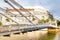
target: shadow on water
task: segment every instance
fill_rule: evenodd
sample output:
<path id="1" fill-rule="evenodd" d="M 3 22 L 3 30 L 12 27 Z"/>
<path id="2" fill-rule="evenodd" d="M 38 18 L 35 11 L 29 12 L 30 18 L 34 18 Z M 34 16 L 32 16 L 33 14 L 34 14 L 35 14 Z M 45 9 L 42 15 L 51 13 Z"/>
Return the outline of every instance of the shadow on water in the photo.
<path id="1" fill-rule="evenodd" d="M 54 39 L 56 35 L 57 34 L 47 34 L 42 36 L 38 39 L 41 40 L 54 40 Z"/>

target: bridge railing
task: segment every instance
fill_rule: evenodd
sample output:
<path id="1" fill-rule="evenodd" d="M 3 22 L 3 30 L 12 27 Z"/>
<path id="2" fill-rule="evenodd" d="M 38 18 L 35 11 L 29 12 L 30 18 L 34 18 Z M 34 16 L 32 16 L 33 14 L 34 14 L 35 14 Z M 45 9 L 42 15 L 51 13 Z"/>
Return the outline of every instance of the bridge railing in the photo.
<path id="1" fill-rule="evenodd" d="M 23 29 L 28 28 L 26 29 L 32 28 L 36 28 L 34 27 L 41 28 L 47 28 L 51 26 L 51 27 L 58 28 L 53 25 L 33 25 L 23 24 L 25 25 L 21 24 L 19 25 L 15 24 L 13 25 L 6 25 L 0 26 L 0 34 L 1 32 L 5 32 L 16 31 L 20 31 L 18 30 Z"/>
<path id="2" fill-rule="evenodd" d="M 22 25 L 13 24 L 15 25 L 6 25 L 0 26 L 0 32 L 4 32 L 11 31 L 18 30 L 26 28 L 30 28 L 35 27 L 35 25 L 31 25 L 25 24 L 27 25 L 23 24 L 25 25 L 20 24 Z"/>

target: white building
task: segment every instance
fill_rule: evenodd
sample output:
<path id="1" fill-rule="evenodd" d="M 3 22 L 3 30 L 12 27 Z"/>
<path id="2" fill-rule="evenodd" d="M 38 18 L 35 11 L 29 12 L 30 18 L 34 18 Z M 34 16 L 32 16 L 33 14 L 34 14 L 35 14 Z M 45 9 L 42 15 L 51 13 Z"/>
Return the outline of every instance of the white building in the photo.
<path id="1" fill-rule="evenodd" d="M 41 20 L 42 19 L 46 20 L 47 19 L 51 16 L 53 15 L 49 15 L 49 14 L 46 9 L 40 6 L 38 7 L 26 7 L 24 8 L 33 14 L 33 15 L 37 17 Z M 21 17 L 21 16 L 18 12 L 13 9 L 9 8 L 11 9 L 7 8 L 9 9 L 6 9 L 5 15 L 12 19 L 20 24 L 29 24 L 31 23 L 27 21 L 29 20 L 27 20 L 23 17 Z M 22 13 L 29 19 L 34 23 L 36 24 L 38 21 L 38 19 L 34 21 L 32 21 L 32 18 L 34 17 L 29 16 L 29 13 L 28 12 L 23 10 L 24 9 L 19 8 L 18 11 L 19 9 L 21 13 Z M 7 22 L 5 17 L 3 16 L 1 16 L 0 19 L 0 21 L 4 22 L 3 23 L 3 25 L 14 24 L 16 24 L 10 20 L 10 22 Z M 11 15 L 13 14 L 9 15 L 8 11 L 13 13 L 14 14 L 16 15 Z M 1 19 L 2 19 L 3 20 L 1 20 Z"/>

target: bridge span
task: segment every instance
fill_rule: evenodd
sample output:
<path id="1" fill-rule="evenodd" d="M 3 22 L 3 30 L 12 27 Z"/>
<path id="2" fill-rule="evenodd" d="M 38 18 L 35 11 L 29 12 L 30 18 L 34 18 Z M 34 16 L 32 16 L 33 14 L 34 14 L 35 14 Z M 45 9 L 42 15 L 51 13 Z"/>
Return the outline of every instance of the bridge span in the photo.
<path id="1" fill-rule="evenodd" d="M 47 28 L 54 29 L 59 28 L 57 27 L 56 27 L 48 25 L 3 25 L 5 26 L 1 26 L 0 29 L 0 36 L 4 35 L 8 35 L 18 33 L 24 33 L 28 32 L 35 31 Z"/>

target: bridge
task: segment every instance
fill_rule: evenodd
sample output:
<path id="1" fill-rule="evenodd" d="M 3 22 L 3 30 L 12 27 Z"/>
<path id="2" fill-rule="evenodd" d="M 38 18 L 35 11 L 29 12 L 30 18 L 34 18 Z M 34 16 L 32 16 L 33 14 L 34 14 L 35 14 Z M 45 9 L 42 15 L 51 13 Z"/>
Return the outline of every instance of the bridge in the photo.
<path id="1" fill-rule="evenodd" d="M 20 24 L 22 25 L 18 25 L 14 24 L 16 25 L 5 25 L 1 27 L 0 28 L 0 36 L 4 35 L 2 36 L 7 35 L 19 33 L 23 33 L 35 31 L 47 28 L 54 29 L 58 28 L 56 27 L 55 27 L 48 25 L 25 25 L 27 24 L 24 25 Z"/>
<path id="2" fill-rule="evenodd" d="M 51 25 L 36 25 L 33 23 L 32 22 L 31 20 L 30 20 L 23 14 L 10 3 L 12 3 L 16 6 L 17 6 L 28 12 L 30 15 L 31 16 L 37 19 L 37 20 L 41 20 L 40 19 L 32 14 L 27 10 L 26 10 L 19 4 L 13 0 L 7 1 L 9 0 L 4 0 L 5 2 L 15 9 L 18 13 L 29 21 L 32 25 L 28 24 L 20 24 L 14 20 L 10 17 L 4 14 L 5 13 L 4 11 L 7 11 L 5 10 L 4 9 L 0 7 L 0 10 L 3 11 L 4 12 L 4 13 L 0 13 L 0 15 L 2 15 L 6 17 L 7 18 L 8 18 L 14 22 L 18 24 L 16 24 L 4 25 L 0 26 L 0 36 L 3 36 L 1 35 L 6 36 L 7 34 L 7 36 L 11 34 L 21 33 L 32 32 L 30 31 L 35 31 L 47 28 L 50 29 L 54 29 L 58 28 L 58 27 Z M 9 15 L 12 15 L 12 14 L 15 15 L 13 13 L 9 12 L 8 11 Z M 11 14 L 10 14 L 10 13 L 11 13 Z"/>

